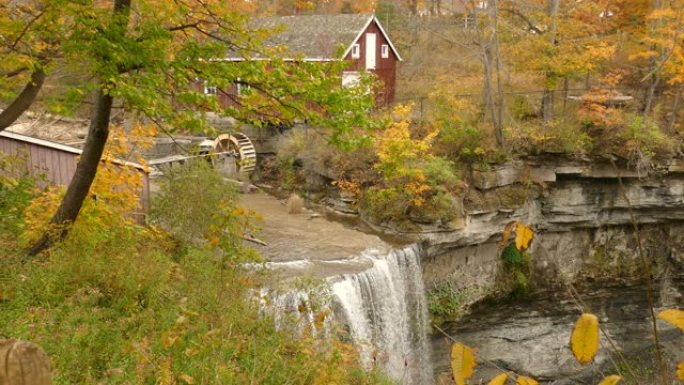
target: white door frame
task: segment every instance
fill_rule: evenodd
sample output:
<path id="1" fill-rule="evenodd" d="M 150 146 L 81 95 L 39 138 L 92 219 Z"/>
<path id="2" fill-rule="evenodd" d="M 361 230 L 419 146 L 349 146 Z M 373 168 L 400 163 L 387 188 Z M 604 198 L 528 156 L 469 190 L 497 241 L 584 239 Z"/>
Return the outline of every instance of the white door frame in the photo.
<path id="1" fill-rule="evenodd" d="M 376 69 L 376 65 L 377 57 L 376 58 L 377 50 L 377 35 L 374 33 L 367 33 L 366 36 L 365 49 L 366 47 L 365 58 L 365 66 L 366 70 L 372 70 Z"/>

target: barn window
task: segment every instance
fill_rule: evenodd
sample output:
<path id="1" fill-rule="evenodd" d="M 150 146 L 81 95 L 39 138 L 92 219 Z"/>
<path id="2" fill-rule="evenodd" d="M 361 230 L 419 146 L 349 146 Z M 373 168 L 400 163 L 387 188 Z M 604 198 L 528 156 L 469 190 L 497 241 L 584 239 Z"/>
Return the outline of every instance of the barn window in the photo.
<path id="1" fill-rule="evenodd" d="M 204 94 L 207 95 L 217 95 L 217 88 L 216 86 L 212 86 L 208 85 L 205 81 L 204 86 Z"/>
<path id="2" fill-rule="evenodd" d="M 359 59 L 360 57 L 360 45 L 358 44 L 353 44 L 352 49 L 352 58 L 355 59 Z"/>
<path id="3" fill-rule="evenodd" d="M 389 56 L 389 49 L 388 45 L 384 44 L 381 47 L 381 57 L 384 58 L 388 58 Z"/>

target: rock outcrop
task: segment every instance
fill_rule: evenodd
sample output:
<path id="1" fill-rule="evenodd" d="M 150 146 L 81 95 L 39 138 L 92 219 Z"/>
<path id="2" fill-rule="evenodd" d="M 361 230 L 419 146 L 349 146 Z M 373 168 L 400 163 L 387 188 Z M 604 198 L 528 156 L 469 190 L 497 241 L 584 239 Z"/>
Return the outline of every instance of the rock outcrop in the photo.
<path id="1" fill-rule="evenodd" d="M 459 228 L 421 233 L 420 237 L 425 248 L 424 272 L 427 285 L 432 286 L 443 280 L 450 280 L 462 287 L 490 283 L 497 271 L 497 243 L 506 224 L 512 221 L 521 221 L 531 225 L 535 229 L 536 238 L 530 251 L 536 268 L 547 281 L 574 280 L 581 274 L 595 275 L 612 266 L 624 272 L 625 264 L 634 264 L 636 249 L 630 214 L 630 207 L 636 221 L 649 236 L 644 236 L 646 252 L 681 263 L 684 259 L 680 245 L 684 244 L 684 175 L 684 162 L 676 161 L 651 169 L 649 173 L 640 173 L 628 167 L 616 165 L 605 159 L 561 159 L 555 158 L 535 158 L 496 167 L 488 171 L 473 171 L 469 190 L 464 197 L 464 213 Z M 599 271 L 588 271 L 589 266 Z"/>

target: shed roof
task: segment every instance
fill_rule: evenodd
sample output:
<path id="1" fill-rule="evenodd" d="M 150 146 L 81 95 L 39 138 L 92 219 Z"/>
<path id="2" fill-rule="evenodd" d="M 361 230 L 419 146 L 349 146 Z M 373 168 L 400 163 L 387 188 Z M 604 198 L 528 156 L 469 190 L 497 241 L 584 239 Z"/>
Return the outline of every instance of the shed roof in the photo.
<path id="1" fill-rule="evenodd" d="M 400 56 L 384 30 L 375 16 L 371 14 L 337 14 L 335 15 L 301 15 L 259 18 L 253 19 L 250 26 L 255 29 L 277 30 L 278 32 L 266 39 L 264 43 L 265 47 L 287 47 L 291 54 L 300 56 L 309 61 L 329 61 L 343 59 L 351 49 L 352 44 L 356 42 L 361 35 L 372 22 L 376 22 L 398 59 L 402 60 Z M 228 59 L 239 60 L 243 59 L 229 53 Z"/>
<path id="2" fill-rule="evenodd" d="M 11 139 L 22 142 L 28 143 L 69 153 L 76 155 L 81 155 L 82 151 L 81 149 L 69 146 L 59 143 L 42 139 L 32 137 L 16 133 L 8 130 L 0 131 L 0 137 Z M 147 172 L 147 168 L 141 164 L 114 158 L 116 159 L 107 159 L 116 164 L 132 167 Z"/>

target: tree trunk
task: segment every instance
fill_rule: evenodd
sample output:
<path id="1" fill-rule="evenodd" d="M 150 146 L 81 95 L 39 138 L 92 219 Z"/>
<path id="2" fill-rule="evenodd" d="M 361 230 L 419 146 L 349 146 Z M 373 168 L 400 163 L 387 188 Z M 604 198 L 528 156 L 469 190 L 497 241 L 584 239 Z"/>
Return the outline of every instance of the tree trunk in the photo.
<path id="1" fill-rule="evenodd" d="M 545 87 L 542 94 L 541 105 L 541 110 L 543 123 L 547 123 L 554 118 L 554 90 L 549 88 Z"/>
<path id="2" fill-rule="evenodd" d="M 545 81 L 541 104 L 541 112 L 544 125 L 554 118 L 554 89 L 551 85 L 551 78 L 554 74 L 546 72 L 545 77 Z M 552 46 L 556 46 L 558 44 L 556 36 L 557 34 L 557 18 L 560 4 L 560 0 L 549 0 L 548 7 L 548 15 L 550 19 L 550 27 L 548 32 L 549 42 Z"/>
<path id="3" fill-rule="evenodd" d="M 664 48 L 660 47 L 660 58 L 652 57 L 649 62 L 649 66 L 650 82 L 646 90 L 644 103 L 642 112 L 646 116 L 650 114 L 653 106 L 657 88 L 658 88 L 660 81 L 658 66 L 659 66 L 659 60 L 662 60 L 665 56 Z M 651 21 L 650 29 L 651 35 L 654 36 L 659 24 L 659 20 L 655 18 Z M 661 0 L 653 0 L 653 10 L 656 11 L 662 8 Z M 652 50 L 656 49 L 655 45 L 651 45 Z"/>
<path id="4" fill-rule="evenodd" d="M 489 112 L 497 137 L 497 142 L 499 142 L 497 126 L 497 115 L 493 96 L 492 61 L 492 57 L 491 40 L 486 35 L 486 31 L 483 31 L 477 19 L 477 13 L 473 12 L 472 14 L 482 56 L 483 74 L 483 101 L 485 108 L 485 115 Z"/>
<path id="5" fill-rule="evenodd" d="M 496 126 L 496 116 L 493 96 L 492 73 L 492 61 L 490 49 L 489 49 L 484 42 L 482 44 L 483 76 L 483 90 L 484 102 L 486 110 L 490 115 L 494 126 Z"/>
<path id="6" fill-rule="evenodd" d="M 51 228 L 32 246 L 28 252 L 31 256 L 35 255 L 48 248 L 56 241 L 64 237 L 69 232 L 69 227 L 76 219 L 93 182 L 109 135 L 109 123 L 113 101 L 113 97 L 105 91 L 106 87 L 103 83 L 98 93 L 91 120 L 88 135 L 74 175 L 68 187 L 64 197 L 55 214 L 50 221 Z M 125 26 L 128 24 L 131 0 L 115 0 L 113 11 L 114 24 L 119 28 L 114 29 L 125 35 Z M 58 231 L 51 231 L 53 226 Z"/>
<path id="7" fill-rule="evenodd" d="M 0 113 L 0 131 L 4 130 L 15 122 L 33 103 L 47 76 L 41 68 L 37 68 L 33 72 L 25 87 L 9 106 Z"/>
<path id="8" fill-rule="evenodd" d="M 656 90 L 659 85 L 660 78 L 657 74 L 653 74 L 651 78 L 651 82 L 646 92 L 646 96 L 643 109 L 643 114 L 647 116 L 651 113 L 652 108 L 653 104 L 656 94 Z M 658 64 L 655 62 L 654 66 Z"/>
<path id="9" fill-rule="evenodd" d="M 85 144 L 73 178 L 57 211 L 51 220 L 49 225 L 57 227 L 57 231 L 48 231 L 29 249 L 29 255 L 35 255 L 51 246 L 55 241 L 64 237 L 68 232 L 68 226 L 75 221 L 93 182 L 109 135 L 109 122 L 113 100 L 113 97 L 101 90 L 98 95 Z"/>
<path id="10" fill-rule="evenodd" d="M 682 93 L 682 88 L 681 84 L 677 89 L 675 95 L 673 103 L 672 109 L 669 120 L 668 119 L 667 132 L 669 134 L 673 134 L 674 130 L 678 116 L 678 112 L 681 101 Z"/>
<path id="11" fill-rule="evenodd" d="M 504 101 L 503 88 L 501 78 L 501 60 L 498 30 L 498 4 L 497 0 L 490 0 L 489 9 L 492 26 L 492 42 L 494 54 L 497 90 L 496 110 L 495 129 L 495 135 L 497 143 L 501 148 L 505 148 L 505 140 L 503 134 L 503 121 Z"/>
<path id="12" fill-rule="evenodd" d="M 569 94 L 569 80 L 567 76 L 564 78 L 563 85 L 563 91 L 562 98 L 563 96 L 562 109 L 562 119 L 566 121 L 566 112 L 567 102 Z"/>

